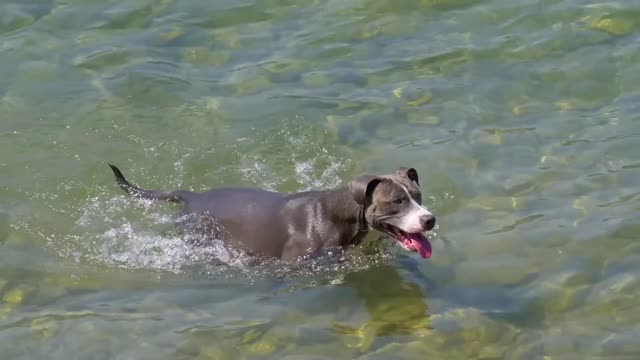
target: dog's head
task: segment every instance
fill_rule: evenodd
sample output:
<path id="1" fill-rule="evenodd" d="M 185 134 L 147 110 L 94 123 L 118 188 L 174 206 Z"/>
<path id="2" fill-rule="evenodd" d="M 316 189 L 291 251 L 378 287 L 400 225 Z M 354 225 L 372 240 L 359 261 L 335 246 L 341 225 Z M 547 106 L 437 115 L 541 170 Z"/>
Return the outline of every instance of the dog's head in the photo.
<path id="1" fill-rule="evenodd" d="M 405 250 L 418 252 L 422 258 L 429 258 L 431 254 L 431 245 L 428 238 L 422 233 L 431 230 L 435 227 L 435 217 L 422 205 L 418 174 L 416 169 L 401 167 L 393 174 L 379 176 L 371 175 L 361 175 L 350 182 L 350 189 L 356 202 L 364 207 L 366 220 L 369 226 L 396 239 Z"/>

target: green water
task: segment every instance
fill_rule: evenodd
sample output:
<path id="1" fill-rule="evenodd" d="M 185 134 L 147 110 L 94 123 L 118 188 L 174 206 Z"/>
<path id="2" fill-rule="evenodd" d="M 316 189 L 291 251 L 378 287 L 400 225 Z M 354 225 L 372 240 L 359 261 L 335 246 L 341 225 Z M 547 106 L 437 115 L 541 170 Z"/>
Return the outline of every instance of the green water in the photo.
<path id="1" fill-rule="evenodd" d="M 636 0 L 601 2 L 582 0 L 415 0 L 250 1 L 158 0 L 92 1 L 88 0 L 0 1 L 0 352 L 4 359 L 640 359 L 640 242 L 640 3 Z M 132 201 L 117 188 L 106 162 L 117 163 L 131 180 L 150 188 L 199 190 L 222 185 L 247 185 L 287 191 L 333 187 L 362 172 L 387 172 L 407 164 L 419 170 L 425 202 L 438 218 L 433 257 L 426 262 L 372 235 L 370 244 L 351 252 L 341 264 L 314 263 L 299 266 L 249 266 L 232 251 L 193 248 L 167 232 L 175 206 Z"/>

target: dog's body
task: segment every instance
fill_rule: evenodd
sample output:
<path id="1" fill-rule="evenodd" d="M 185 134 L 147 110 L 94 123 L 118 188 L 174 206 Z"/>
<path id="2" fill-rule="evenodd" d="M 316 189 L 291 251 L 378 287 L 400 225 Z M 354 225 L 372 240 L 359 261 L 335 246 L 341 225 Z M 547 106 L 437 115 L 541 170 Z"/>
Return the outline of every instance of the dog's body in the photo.
<path id="1" fill-rule="evenodd" d="M 351 181 L 350 186 L 327 190 L 287 194 L 251 188 L 220 188 L 201 193 L 180 190 L 169 193 L 145 190 L 128 182 L 117 167 L 110 165 L 121 188 L 133 197 L 183 203 L 180 226 L 209 239 L 218 239 L 250 255 L 271 257 L 292 260 L 307 256 L 312 257 L 332 248 L 342 248 L 359 243 L 371 227 L 396 238 L 405 249 L 419 252 L 424 259 L 431 255 L 431 247 L 427 238 L 420 233 L 433 229 L 436 218 L 422 206 L 417 173 L 414 169 L 400 168 L 395 174 L 382 176 L 363 175 Z"/>

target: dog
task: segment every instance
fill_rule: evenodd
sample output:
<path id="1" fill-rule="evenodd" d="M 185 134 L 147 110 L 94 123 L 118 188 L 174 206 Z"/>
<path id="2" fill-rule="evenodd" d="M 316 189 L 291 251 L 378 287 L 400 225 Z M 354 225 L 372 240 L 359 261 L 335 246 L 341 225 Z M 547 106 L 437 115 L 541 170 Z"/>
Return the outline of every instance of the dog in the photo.
<path id="1" fill-rule="evenodd" d="M 416 252 L 424 259 L 431 257 L 432 249 L 429 239 L 423 233 L 434 228 L 437 218 L 422 205 L 418 173 L 414 168 L 401 167 L 393 174 L 379 175 L 361 175 L 350 181 L 348 185 L 328 190 L 302 192 L 289 194 L 253 188 L 218 188 L 203 192 L 181 190 L 166 192 L 143 189 L 129 182 L 116 166 L 109 164 L 120 188 L 132 197 L 145 199 L 170 201 L 182 204 L 179 226 L 204 238 L 221 240 L 227 245 L 251 256 L 277 258 L 285 261 L 315 257 L 334 249 L 342 249 L 359 244 L 367 233 L 373 229 L 394 238 L 404 250 Z"/>

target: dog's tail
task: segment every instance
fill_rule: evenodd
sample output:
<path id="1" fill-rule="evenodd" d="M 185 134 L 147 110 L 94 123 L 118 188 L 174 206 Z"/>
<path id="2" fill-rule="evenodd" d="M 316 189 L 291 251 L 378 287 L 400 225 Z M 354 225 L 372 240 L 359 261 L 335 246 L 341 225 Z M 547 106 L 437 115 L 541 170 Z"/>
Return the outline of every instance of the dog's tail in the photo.
<path id="1" fill-rule="evenodd" d="M 153 200 L 163 200 L 173 202 L 180 202 L 184 200 L 182 196 L 183 191 L 175 191 L 170 193 L 143 189 L 130 183 L 116 166 L 109 164 L 116 178 L 118 185 L 127 193 L 132 197 Z"/>

